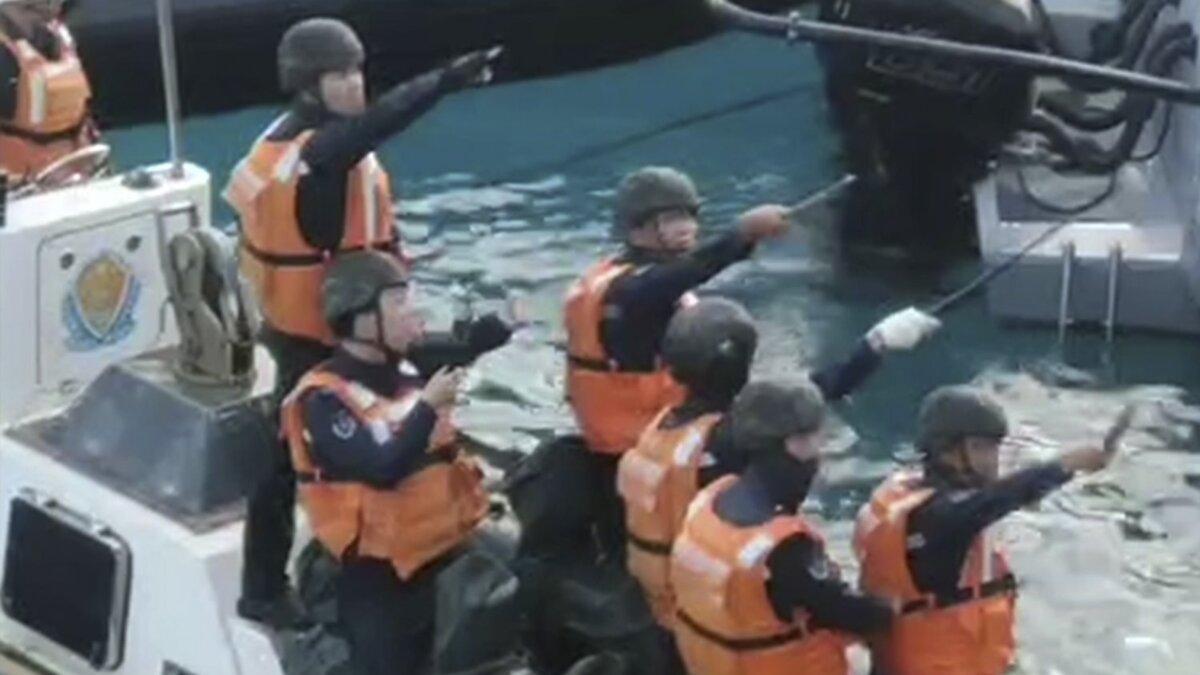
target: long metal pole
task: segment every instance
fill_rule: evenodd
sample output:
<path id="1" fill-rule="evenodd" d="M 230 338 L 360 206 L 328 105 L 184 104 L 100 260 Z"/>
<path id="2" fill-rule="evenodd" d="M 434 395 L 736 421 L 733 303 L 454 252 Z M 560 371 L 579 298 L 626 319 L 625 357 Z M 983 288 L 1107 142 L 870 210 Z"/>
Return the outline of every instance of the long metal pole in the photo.
<path id="1" fill-rule="evenodd" d="M 1200 89 L 1185 83 L 1127 70 L 1092 64 L 1070 59 L 1012 49 L 967 43 L 802 19 L 796 12 L 787 17 L 768 15 L 750 11 L 724 0 L 707 0 L 710 11 L 724 24 L 746 31 L 794 40 L 842 44 L 870 45 L 955 58 L 959 60 L 1019 68 L 1038 74 L 1082 78 L 1131 91 L 1147 93 L 1163 99 L 1200 106 Z"/>
<path id="2" fill-rule="evenodd" d="M 787 208 L 787 218 L 795 218 L 800 216 L 807 210 L 830 199 L 849 187 L 858 180 L 855 174 L 846 174 L 837 181 L 809 195 L 800 201 Z"/>
<path id="3" fill-rule="evenodd" d="M 156 0 L 159 40 L 167 118 L 168 138 L 171 165 L 170 176 L 176 179 L 183 178 L 183 165 L 180 110 L 175 40 L 173 25 L 173 13 L 172 0 Z"/>

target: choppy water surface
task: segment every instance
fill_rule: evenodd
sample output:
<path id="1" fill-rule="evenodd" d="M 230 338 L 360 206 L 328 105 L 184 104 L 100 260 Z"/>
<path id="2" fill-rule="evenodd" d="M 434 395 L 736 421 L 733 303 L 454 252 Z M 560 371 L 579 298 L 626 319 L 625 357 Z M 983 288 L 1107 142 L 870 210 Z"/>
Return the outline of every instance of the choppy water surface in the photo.
<path id="1" fill-rule="evenodd" d="M 672 164 L 693 173 L 707 197 L 705 226 L 722 230 L 739 210 L 763 201 L 791 202 L 838 176 L 835 141 L 824 119 L 816 66 L 808 54 L 748 38 L 722 38 L 636 65 L 573 77 L 470 92 L 450 100 L 385 149 L 385 159 L 402 191 L 406 239 L 427 259 L 419 275 L 427 296 L 438 301 L 443 321 L 466 300 L 483 310 L 501 305 L 509 293 L 522 295 L 536 321 L 511 347 L 489 356 L 474 369 L 465 424 L 471 431 L 497 445 L 525 448 L 570 422 L 563 405 L 560 300 L 567 283 L 590 262 L 611 249 L 607 233 L 612 190 L 622 173 L 646 163 Z M 999 326 L 978 298 L 952 312 L 941 335 L 915 354 L 895 356 L 854 400 L 840 407 L 844 445 L 828 462 L 811 506 L 827 520 L 836 556 L 846 562 L 852 514 L 906 446 L 921 396 L 938 384 L 978 379 L 1005 400 L 1017 430 L 1007 456 L 1010 467 L 1052 456 L 1063 447 L 1100 440 L 1108 422 L 1127 400 L 1143 403 L 1123 455 L 1110 470 L 1080 481 L 1003 523 L 1025 591 L 1020 605 L 1021 673 L 1196 673 L 1200 668 L 1200 481 L 1195 433 L 1200 411 L 1186 404 L 1200 382 L 1200 347 L 1195 339 L 1122 335 L 1113 349 L 1105 349 L 1097 336 L 1079 332 L 1060 350 L 1051 330 Z M 841 254 L 824 218 L 715 280 L 708 289 L 746 302 L 764 333 L 756 370 L 761 374 L 796 374 L 847 354 L 859 335 L 887 311 L 930 301 L 963 283 L 978 269 L 974 260 L 951 261 L 937 269 L 917 267 L 895 252 L 849 257 Z M 483 188 L 479 184 L 604 141 L 766 92 L 808 82 L 811 92 L 766 107 L 697 125 L 585 162 Z M 188 123 L 190 157 L 213 169 L 217 183 L 273 113 L 260 109 Z M 127 165 L 159 156 L 160 128 L 143 128 L 114 134 L 118 152 Z"/>

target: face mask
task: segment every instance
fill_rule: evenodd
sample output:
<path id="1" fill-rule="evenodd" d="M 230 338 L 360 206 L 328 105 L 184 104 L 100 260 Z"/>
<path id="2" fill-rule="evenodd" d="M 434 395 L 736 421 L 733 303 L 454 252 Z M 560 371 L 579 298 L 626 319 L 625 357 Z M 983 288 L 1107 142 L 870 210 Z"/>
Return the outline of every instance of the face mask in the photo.
<path id="1" fill-rule="evenodd" d="M 755 462 L 768 486 L 774 502 L 783 506 L 790 511 L 798 508 L 807 496 L 819 469 L 819 460 L 800 461 L 780 451 Z"/>

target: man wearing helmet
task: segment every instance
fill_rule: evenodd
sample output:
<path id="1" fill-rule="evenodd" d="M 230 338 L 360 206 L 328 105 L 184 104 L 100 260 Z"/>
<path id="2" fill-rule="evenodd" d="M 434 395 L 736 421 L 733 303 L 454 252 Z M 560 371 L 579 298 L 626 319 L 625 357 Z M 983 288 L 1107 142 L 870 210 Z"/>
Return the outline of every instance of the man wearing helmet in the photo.
<path id="1" fill-rule="evenodd" d="M 747 258 L 759 242 L 780 236 L 790 228 L 785 207 L 765 204 L 741 214 L 733 231 L 697 246 L 700 199 L 692 180 L 680 171 L 664 167 L 645 167 L 625 176 L 618 188 L 612 233 L 624 244 L 624 251 L 589 268 L 567 293 L 565 315 L 568 338 L 567 395 L 577 422 L 597 466 L 596 483 L 602 506 L 598 517 L 601 536 L 607 546 L 624 546 L 620 501 L 613 493 L 618 459 L 635 444 L 645 427 L 667 407 L 680 404 L 685 396 L 683 387 L 670 376 L 661 359 L 662 340 L 676 308 L 696 302 L 690 291 L 733 264 Z M 832 399 L 840 398 L 873 370 L 879 354 L 889 348 L 883 341 L 885 333 L 892 342 L 911 342 L 910 348 L 936 327 L 936 321 L 912 309 L 890 317 L 868 336 L 871 341 L 856 352 L 847 368 L 834 369 L 817 376 Z"/>
<path id="2" fill-rule="evenodd" d="M 280 352 L 323 352 L 334 340 L 320 310 L 320 284 L 331 258 L 347 250 L 373 249 L 400 257 L 389 178 L 373 152 L 376 147 L 426 113 L 443 95 L 490 77 L 491 52 L 476 52 L 394 88 L 367 106 L 363 77 L 364 49 L 353 29 L 337 19 L 317 18 L 298 22 L 285 33 L 278 48 L 281 88 L 294 97 L 291 108 L 268 128 L 234 170 L 224 195 L 238 214 L 242 231 L 242 268 L 258 295 L 265 321 L 264 341 L 278 357 Z"/>
<path id="3" fill-rule="evenodd" d="M 691 675 L 758 675 L 764 673 L 803 673 L 815 675 L 848 675 L 845 646 L 852 636 L 867 636 L 886 630 L 895 616 L 888 601 L 857 594 L 847 585 L 827 553 L 821 531 L 799 510 L 820 467 L 825 407 L 823 393 L 811 381 L 761 381 L 748 384 L 737 397 L 728 416 L 733 444 L 750 462 L 742 474 L 721 477 L 700 491 L 692 502 L 670 554 L 670 575 L 676 598 L 675 635 L 683 661 Z"/>
<path id="4" fill-rule="evenodd" d="M 62 0 L 0 0 L 0 172 L 19 182 L 29 178 L 62 157 L 94 142 L 98 137 L 90 112 L 91 89 L 68 29 L 62 21 Z"/>
<path id="5" fill-rule="evenodd" d="M 266 130 L 233 172 L 224 196 L 238 214 L 241 227 L 241 268 L 255 292 L 264 318 L 259 340 L 269 349 L 277 365 L 276 402 L 289 392 L 303 373 L 328 357 L 336 337 L 322 310 L 321 286 L 327 270 L 339 254 L 359 250 L 376 250 L 399 261 L 403 260 L 395 227 L 390 179 L 373 152 L 376 147 L 423 115 L 444 95 L 491 77 L 488 65 L 495 52 L 475 52 L 392 89 L 367 105 L 363 77 L 364 48 L 351 27 L 333 18 L 313 18 L 295 24 L 284 34 L 278 49 L 280 88 L 294 97 L 290 109 Z M 250 497 L 244 545 L 243 591 L 238 606 L 240 615 L 283 628 L 304 623 L 297 602 L 287 591 L 285 567 L 293 532 L 294 479 L 286 453 L 281 453 L 277 468 Z"/>
<path id="6" fill-rule="evenodd" d="M 1003 477 L 999 476 L 999 448 L 1009 426 L 1002 407 L 982 390 L 968 386 L 946 386 L 928 394 L 920 409 L 916 445 L 924 460 L 920 470 L 902 469 L 883 482 L 859 512 L 853 544 L 861 566 L 860 583 L 865 591 L 894 599 L 900 611 L 891 630 L 872 644 L 873 660 L 879 670 L 894 675 L 923 675 L 929 673 L 968 673 L 995 675 L 1005 672 L 1015 660 L 1014 636 L 1016 585 L 1005 553 L 988 527 L 1021 506 L 1032 503 L 1069 481 L 1078 472 L 1095 472 L 1107 467 L 1113 456 L 1112 448 L 1086 447 L 1064 453 L 1057 461 L 1038 464 Z"/>
<path id="7" fill-rule="evenodd" d="M 672 380 L 660 363 L 660 344 L 675 307 L 695 302 L 691 291 L 734 263 L 747 258 L 760 241 L 782 235 L 789 227 L 784 206 L 764 205 L 741 214 L 734 230 L 698 246 L 700 198 L 690 177 L 674 168 L 650 166 L 627 174 L 618 186 L 612 233 L 624 249 L 592 266 L 567 290 L 564 318 L 568 341 L 566 387 L 568 400 L 595 467 L 592 482 L 597 497 L 595 519 L 603 548 L 618 551 L 624 543 L 621 503 L 615 492 L 615 478 L 619 457 L 636 443 L 638 436 L 659 411 L 682 400 L 683 389 Z"/>
<path id="8" fill-rule="evenodd" d="M 322 286 L 323 312 L 337 342 L 332 357 L 305 374 L 281 407 L 281 423 L 295 470 L 301 500 L 317 540 L 341 563 L 335 585 L 339 621 L 348 638 L 356 671 L 366 675 L 417 672 L 431 650 L 437 575 L 472 536 L 488 507 L 479 470 L 461 450 L 451 416 L 464 370 L 445 367 L 428 376 L 407 367 L 406 356 L 424 336 L 424 321 L 413 305 L 407 271 L 393 255 L 367 251 L 346 253 L 334 260 Z"/>
<path id="9" fill-rule="evenodd" d="M 789 226 L 782 206 L 762 206 L 742 214 L 734 231 L 698 247 L 700 198 L 689 176 L 667 167 L 645 167 L 625 176 L 618 188 L 612 234 L 625 246 L 623 251 L 589 268 L 568 292 L 564 317 L 568 336 L 567 395 L 583 436 L 592 452 L 615 459 L 631 447 L 644 427 L 665 404 L 678 402 L 681 392 L 659 365 L 659 346 L 676 304 L 691 302 L 690 291 L 729 266 L 748 257 L 759 241 L 783 234 Z"/>
<path id="10" fill-rule="evenodd" d="M 749 460 L 735 442 L 730 407 L 748 381 L 759 334 L 749 314 L 739 303 L 723 298 L 704 298 L 691 306 L 678 310 L 670 321 L 662 344 L 662 360 L 674 380 L 685 388 L 686 397 L 681 405 L 665 407 L 645 429 L 635 446 L 620 459 L 617 488 L 624 501 L 627 535 L 626 558 L 628 569 L 639 580 L 659 624 L 668 630 L 674 623 L 675 610 L 669 575 L 669 552 L 688 507 L 699 490 L 726 475 L 741 473 Z M 911 307 L 891 314 L 870 329 L 849 358 L 809 374 L 809 379 L 826 403 L 838 401 L 857 388 L 880 366 L 884 354 L 912 349 L 939 328 L 939 321 Z"/>

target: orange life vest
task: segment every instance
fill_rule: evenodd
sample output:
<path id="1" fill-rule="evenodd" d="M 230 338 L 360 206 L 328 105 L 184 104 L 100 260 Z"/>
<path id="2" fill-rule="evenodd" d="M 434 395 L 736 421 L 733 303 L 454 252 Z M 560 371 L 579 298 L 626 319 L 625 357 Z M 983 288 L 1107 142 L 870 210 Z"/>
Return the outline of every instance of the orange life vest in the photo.
<path id="1" fill-rule="evenodd" d="M 781 515 L 758 527 L 739 527 L 722 521 L 713 508 L 714 500 L 738 479 L 727 475 L 702 490 L 693 502 L 671 556 L 671 577 L 678 608 L 675 626 L 675 638 L 689 674 L 700 675 L 845 675 L 849 672 L 845 652 L 848 639 L 839 633 L 810 627 L 808 613 L 799 611 L 792 622 L 781 622 L 773 610 L 766 588 L 769 573 L 765 563 L 770 553 L 787 537 L 802 534 L 823 544 L 823 539 L 800 515 Z"/>
<path id="2" fill-rule="evenodd" d="M 669 629 L 673 624 L 675 609 L 669 574 L 671 547 L 682 525 L 689 505 L 699 490 L 699 473 L 709 435 L 722 416 L 718 414 L 706 414 L 676 428 L 664 429 L 660 425 L 673 408 L 667 408 L 646 427 L 637 444 L 621 458 L 617 476 L 617 487 L 625 505 L 627 532 L 627 565 L 630 572 L 640 583 L 658 622 Z"/>
<path id="3" fill-rule="evenodd" d="M 0 32 L 0 44 L 12 54 L 20 68 L 16 86 L 16 107 L 12 119 L 0 121 L 0 170 L 20 179 L 32 176 L 62 157 L 93 142 L 95 138 L 89 115 L 90 86 L 70 33 L 62 22 L 54 21 L 47 26 L 59 42 L 61 51 L 57 60 L 50 60 L 38 51 L 25 39 L 11 39 Z"/>
<path id="4" fill-rule="evenodd" d="M 313 460 L 301 402 L 306 393 L 317 389 L 334 393 L 364 426 L 382 438 L 397 434 L 403 420 L 419 399 L 420 390 L 412 389 L 392 399 L 379 397 L 363 386 L 318 368 L 305 375 L 285 401 L 281 412 L 283 429 L 298 478 L 300 497 L 316 538 L 339 560 L 352 551 L 357 556 L 390 561 L 401 579 L 408 579 L 419 570 L 466 542 L 488 510 L 488 500 L 483 490 L 480 469 L 458 449 L 456 430 L 447 416 L 440 416 L 431 439 L 428 464 L 389 489 L 378 489 L 362 483 L 337 480 L 324 474 Z"/>
<path id="5" fill-rule="evenodd" d="M 604 349 L 601 337 L 601 326 L 604 316 L 606 295 L 613 282 L 634 269 L 633 265 L 607 259 L 590 268 L 570 288 L 566 296 L 564 318 L 568 337 L 566 386 L 568 399 L 580 429 L 591 451 L 618 456 L 631 448 L 654 416 L 665 407 L 677 405 L 684 399 L 684 389 L 662 367 L 650 372 L 621 371 Z M 689 293 L 679 300 L 681 305 L 695 303 L 695 296 Z"/>
<path id="6" fill-rule="evenodd" d="M 254 289 L 266 322 L 273 328 L 287 334 L 332 344 L 334 338 L 322 312 L 321 286 L 333 256 L 339 253 L 367 248 L 396 252 L 393 200 L 389 177 L 373 153 L 369 153 L 348 173 L 343 236 L 336 250 L 327 251 L 314 248 L 304 239 L 298 220 L 296 200 L 299 178 L 307 171 L 300 154 L 315 131 L 308 130 L 287 141 L 268 140 L 274 123 L 235 168 L 223 196 L 237 212 L 241 223 L 241 270 Z"/>
<path id="7" fill-rule="evenodd" d="M 957 591 L 949 597 L 938 597 L 918 590 L 907 563 L 908 516 L 935 493 L 924 485 L 920 472 L 902 471 L 890 477 L 876 489 L 870 501 L 861 508 L 857 520 L 853 546 L 861 568 L 860 586 L 868 593 L 901 601 L 902 613 L 894 623 L 891 633 L 872 647 L 873 657 L 889 675 L 948 675 L 952 674 L 999 675 L 1014 662 L 1015 584 L 1005 555 L 994 546 L 986 530 L 977 537 L 965 559 Z"/>

